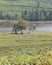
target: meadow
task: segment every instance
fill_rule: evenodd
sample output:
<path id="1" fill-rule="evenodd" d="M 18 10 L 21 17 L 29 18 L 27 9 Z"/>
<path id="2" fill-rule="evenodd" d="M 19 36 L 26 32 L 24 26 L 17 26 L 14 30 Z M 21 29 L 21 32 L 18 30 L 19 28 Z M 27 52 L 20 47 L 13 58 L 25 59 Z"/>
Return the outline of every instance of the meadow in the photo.
<path id="1" fill-rule="evenodd" d="M 50 32 L 31 32 L 30 34 L 26 33 L 22 34 L 10 34 L 5 32 L 4 34 L 4 32 L 0 32 L 0 65 L 52 65 L 52 33 Z"/>

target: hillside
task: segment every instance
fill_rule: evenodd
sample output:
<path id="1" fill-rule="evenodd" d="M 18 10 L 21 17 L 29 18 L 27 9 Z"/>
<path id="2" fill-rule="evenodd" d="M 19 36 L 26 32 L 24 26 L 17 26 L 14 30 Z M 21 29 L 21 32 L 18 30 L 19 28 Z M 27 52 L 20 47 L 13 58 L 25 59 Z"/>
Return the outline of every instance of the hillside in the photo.
<path id="1" fill-rule="evenodd" d="M 9 6 L 8 7 L 12 6 L 16 6 L 20 5 L 19 6 L 21 5 L 24 6 L 22 5 L 27 6 L 37 6 L 37 2 L 35 1 L 36 2 L 31 1 L 33 2 L 29 2 L 21 1 L 23 2 L 13 1 L 7 1 L 4 0 L 0 1 L 0 7 L 2 4 L 3 8 L 5 5 L 5 7 Z M 40 2 L 40 7 L 48 8 L 52 8 L 52 5 L 50 4 L 48 4 Z"/>
<path id="2" fill-rule="evenodd" d="M 52 0 L 1 0 L 4 1 L 12 1 L 23 2 L 32 2 L 39 1 L 40 2 L 52 4 Z"/>
<path id="3" fill-rule="evenodd" d="M 1 2 L 0 0 L 0 5 L 5 6 L 3 5 L 8 5 L 6 6 L 11 5 L 9 6 L 14 5 L 19 5 L 32 6 L 36 6 L 37 4 L 37 2 L 32 0 L 32 2 L 25 0 L 27 1 L 24 0 L 23 2 L 23 0 L 19 2 L 20 1 L 9 0 L 11 1 L 7 0 L 9 1 L 2 0 Z M 42 3 L 40 0 L 40 7 L 46 7 L 49 8 L 47 7 L 52 8 L 52 4 Z"/>

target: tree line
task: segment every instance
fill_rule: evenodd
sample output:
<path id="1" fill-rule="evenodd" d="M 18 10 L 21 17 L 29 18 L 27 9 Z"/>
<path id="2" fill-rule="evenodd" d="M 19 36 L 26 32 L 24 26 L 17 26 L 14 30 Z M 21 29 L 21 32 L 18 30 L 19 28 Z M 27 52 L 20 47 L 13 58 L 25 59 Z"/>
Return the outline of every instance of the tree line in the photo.
<path id="1" fill-rule="evenodd" d="M 29 15 L 26 9 L 23 13 L 22 11 L 21 17 L 24 19 L 31 21 L 51 21 L 52 19 L 52 10 L 37 10 L 36 8 L 36 11 L 33 11 L 33 8 L 32 11 L 29 12 Z"/>
<path id="2" fill-rule="evenodd" d="M 15 15 L 13 11 L 8 12 L 6 15 L 3 15 L 3 11 L 0 11 L 0 19 L 4 20 L 4 19 L 17 20 L 19 17 L 29 21 L 52 21 L 52 10 L 48 10 L 44 9 L 40 10 L 42 9 L 36 9 L 34 12 L 34 9 L 30 10 L 31 11 L 26 10 L 22 11 L 20 16 L 18 16 L 17 12 Z"/>

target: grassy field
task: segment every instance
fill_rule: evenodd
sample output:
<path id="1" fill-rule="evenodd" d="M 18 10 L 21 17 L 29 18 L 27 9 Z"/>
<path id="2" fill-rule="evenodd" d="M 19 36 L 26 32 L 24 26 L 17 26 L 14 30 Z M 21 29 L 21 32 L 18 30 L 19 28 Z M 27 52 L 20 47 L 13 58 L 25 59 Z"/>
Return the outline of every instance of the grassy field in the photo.
<path id="1" fill-rule="evenodd" d="M 1 31 L 0 36 L 0 42 L 1 40 L 0 46 L 7 45 L 7 46 L 10 45 L 14 45 L 17 44 L 18 45 L 25 44 L 23 45 L 28 44 L 26 45 L 31 44 L 29 45 L 33 44 L 35 45 L 38 44 L 46 44 L 44 45 L 49 44 L 51 44 L 52 40 L 52 33 L 30 33 L 29 36 L 26 32 L 26 34 L 24 33 L 23 35 L 19 34 L 15 35 L 16 34 L 8 34 L 3 32 L 3 34 Z M 35 42 L 32 42 L 33 41 Z M 10 42 L 11 42 L 11 43 L 10 44 Z M 5 44 L 4 45 L 4 43 L 5 43 Z"/>
<path id="2" fill-rule="evenodd" d="M 47 32 L 43 33 L 43 32 L 40 33 L 36 32 L 28 34 L 27 33 L 21 34 L 16 34 L 18 35 L 14 34 L 10 34 L 2 32 L 0 32 L 0 65 L 3 65 L 1 64 L 6 65 L 6 64 L 9 65 L 14 65 L 12 64 L 17 65 L 30 65 L 31 62 L 33 65 L 52 65 L 52 33 L 48 32 L 47 34 Z"/>

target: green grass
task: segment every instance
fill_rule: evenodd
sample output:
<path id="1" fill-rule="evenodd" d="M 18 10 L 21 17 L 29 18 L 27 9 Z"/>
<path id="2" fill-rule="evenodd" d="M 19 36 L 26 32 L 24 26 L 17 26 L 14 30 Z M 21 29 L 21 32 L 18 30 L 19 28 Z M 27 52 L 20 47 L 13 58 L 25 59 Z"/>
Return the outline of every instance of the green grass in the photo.
<path id="1" fill-rule="evenodd" d="M 30 65 L 29 62 L 33 63 L 33 62 L 39 65 L 40 62 L 40 65 L 44 64 L 42 65 L 48 64 L 49 65 L 48 63 L 51 63 L 49 64 L 51 65 L 52 63 L 52 51 L 51 53 L 52 49 L 52 33 L 48 32 L 42 33 L 44 32 L 40 33 L 37 32 L 28 34 L 27 33 L 21 34 L 10 34 L 6 33 L 2 32 L 4 33 L 0 32 L 0 65 L 3 63 L 8 63 L 9 64 L 14 63 L 18 63 L 16 64 L 20 63 L 20 65 L 24 63 L 26 64 L 26 63 Z"/>
<path id="2" fill-rule="evenodd" d="M 38 44 L 42 45 L 46 44 L 44 45 L 50 45 L 52 41 L 52 33 L 32 33 L 28 35 L 26 32 L 26 34 L 24 33 L 23 35 L 19 34 L 16 35 L 14 34 L 0 33 L 0 46 L 4 46 L 8 45 L 6 46 L 11 45 L 30 45 L 28 46 L 33 45 L 40 45 Z"/>

